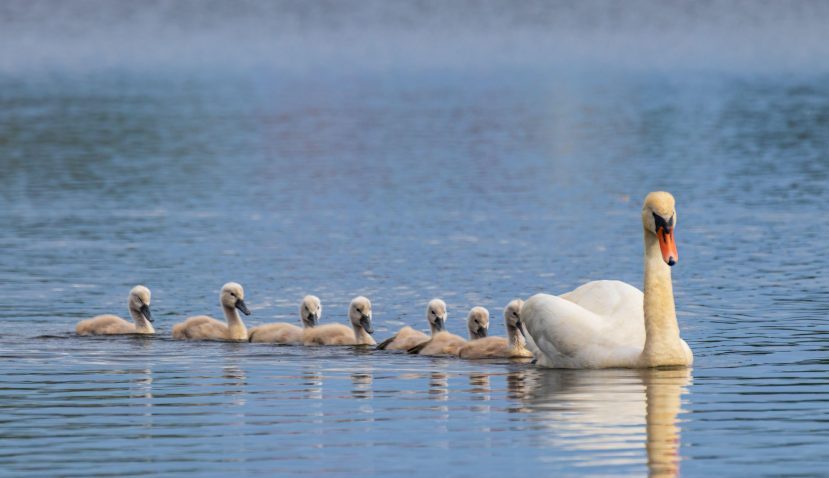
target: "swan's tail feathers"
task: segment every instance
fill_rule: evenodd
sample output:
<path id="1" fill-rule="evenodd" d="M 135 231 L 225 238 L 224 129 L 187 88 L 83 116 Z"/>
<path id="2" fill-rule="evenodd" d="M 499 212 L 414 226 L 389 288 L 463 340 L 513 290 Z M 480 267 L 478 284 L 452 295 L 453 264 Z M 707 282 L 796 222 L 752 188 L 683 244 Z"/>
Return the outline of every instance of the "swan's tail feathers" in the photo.
<path id="1" fill-rule="evenodd" d="M 411 354 L 417 354 L 422 350 L 430 343 L 431 343 L 431 339 L 429 340 L 421 343 L 415 346 L 408 349 L 407 352 Z"/>
<path id="2" fill-rule="evenodd" d="M 376 346 L 377 351 L 378 350 L 385 350 L 387 346 L 393 342 L 396 338 L 398 334 L 396 334 L 391 337 L 383 341 Z"/>

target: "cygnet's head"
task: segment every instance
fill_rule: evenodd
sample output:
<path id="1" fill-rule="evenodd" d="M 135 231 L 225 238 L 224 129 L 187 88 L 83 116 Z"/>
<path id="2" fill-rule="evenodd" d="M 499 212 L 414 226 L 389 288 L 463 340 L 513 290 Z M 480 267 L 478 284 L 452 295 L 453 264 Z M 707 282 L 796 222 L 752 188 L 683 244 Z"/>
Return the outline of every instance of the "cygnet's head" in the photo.
<path id="1" fill-rule="evenodd" d="M 251 314 L 244 301 L 244 290 L 240 284 L 233 282 L 227 282 L 222 288 L 220 294 L 220 302 L 225 307 L 238 309 L 246 315 L 250 315 Z"/>
<path id="2" fill-rule="evenodd" d="M 372 317 L 371 302 L 366 297 L 358 296 L 351 301 L 349 308 L 349 318 L 353 326 L 362 328 L 369 334 L 373 334 L 373 330 L 371 322 Z"/>
<path id="3" fill-rule="evenodd" d="M 151 293 L 149 289 L 142 285 L 137 285 L 130 290 L 128 301 L 128 306 L 131 311 L 144 317 L 148 322 L 153 322 L 150 311 Z"/>
<path id="4" fill-rule="evenodd" d="M 483 338 L 487 336 L 489 324 L 489 313 L 487 309 L 483 307 L 476 306 L 471 309 L 469 313 L 467 322 L 470 340 L 473 340 Z"/>
<path id="5" fill-rule="evenodd" d="M 508 303 L 504 310 L 504 314 L 505 324 L 508 331 L 510 330 L 517 329 L 524 336 L 523 325 L 520 318 L 520 312 L 523 302 L 521 299 L 515 299 Z"/>
<path id="6" fill-rule="evenodd" d="M 663 259 L 670 266 L 675 265 L 678 261 L 678 255 L 673 232 L 677 223 L 677 217 L 674 198 L 670 193 L 661 191 L 649 193 L 645 199 L 642 211 L 642 219 L 645 230 L 656 235 L 658 239 Z"/>
<path id="7" fill-rule="evenodd" d="M 306 295 L 303 299 L 300 305 L 300 315 L 304 326 L 309 327 L 313 327 L 317 325 L 320 317 L 322 308 L 320 299 L 313 295 Z"/>
<path id="8" fill-rule="evenodd" d="M 439 299 L 432 299 L 427 306 L 426 315 L 431 329 L 434 333 L 445 330 L 445 322 L 447 318 L 447 308 L 445 302 Z"/>

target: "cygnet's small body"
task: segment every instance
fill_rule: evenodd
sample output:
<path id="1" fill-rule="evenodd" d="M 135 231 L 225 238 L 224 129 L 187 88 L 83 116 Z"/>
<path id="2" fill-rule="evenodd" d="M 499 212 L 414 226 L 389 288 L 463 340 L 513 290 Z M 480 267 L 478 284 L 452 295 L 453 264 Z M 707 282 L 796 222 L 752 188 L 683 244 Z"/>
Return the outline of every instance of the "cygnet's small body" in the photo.
<path id="1" fill-rule="evenodd" d="M 306 346 L 327 345 L 376 345 L 372 336 L 373 330 L 371 322 L 372 318 L 371 302 L 367 298 L 360 296 L 353 299 L 350 304 L 348 314 L 351 328 L 337 323 L 318 326 L 303 330 L 303 341 Z"/>
<path id="2" fill-rule="evenodd" d="M 237 311 L 241 311 L 246 315 L 251 315 L 244 301 L 244 290 L 240 284 L 233 282 L 229 282 L 222 287 L 220 294 L 220 301 L 226 321 L 225 323 L 204 315 L 191 317 L 173 327 L 172 335 L 174 339 L 183 340 L 213 340 L 244 341 L 248 339 L 247 329 Z"/>
<path id="3" fill-rule="evenodd" d="M 322 308 L 320 299 L 312 295 L 308 295 L 303 298 L 299 309 L 300 317 L 303 327 L 301 328 L 289 323 L 275 323 L 254 327 L 249 332 L 249 342 L 301 345 L 304 343 L 303 337 L 304 331 L 317 326 L 321 313 Z"/>
<path id="4" fill-rule="evenodd" d="M 523 326 L 520 319 L 520 311 L 523 301 L 517 299 L 510 302 L 504 310 L 504 316 L 507 333 L 507 338 L 501 337 L 487 337 L 466 343 L 459 349 L 458 354 L 460 358 L 469 359 L 503 358 L 533 358 L 532 354 L 525 345 Z"/>
<path id="5" fill-rule="evenodd" d="M 457 356 L 459 349 L 467 343 L 463 338 L 445 331 L 441 331 L 434 335 L 431 339 L 408 350 L 411 353 L 429 356 Z M 473 307 L 468 314 L 467 325 L 470 341 L 481 339 L 486 337 L 489 324 L 489 313 L 484 307 Z"/>
<path id="6" fill-rule="evenodd" d="M 377 348 L 381 350 L 408 350 L 416 346 L 429 340 L 431 337 L 408 326 L 402 328 L 393 336 L 380 343 Z M 429 302 L 426 311 L 426 318 L 429 325 L 432 336 L 444 330 L 444 326 L 447 316 L 447 308 L 445 302 L 439 299 L 434 299 Z"/>
<path id="7" fill-rule="evenodd" d="M 107 335 L 130 334 L 153 334 L 155 331 L 152 325 L 152 319 L 150 309 L 151 292 L 146 286 L 138 285 L 131 289 L 128 298 L 128 309 L 133 322 L 129 322 L 116 315 L 101 315 L 79 322 L 76 326 L 76 332 L 80 335 Z"/>

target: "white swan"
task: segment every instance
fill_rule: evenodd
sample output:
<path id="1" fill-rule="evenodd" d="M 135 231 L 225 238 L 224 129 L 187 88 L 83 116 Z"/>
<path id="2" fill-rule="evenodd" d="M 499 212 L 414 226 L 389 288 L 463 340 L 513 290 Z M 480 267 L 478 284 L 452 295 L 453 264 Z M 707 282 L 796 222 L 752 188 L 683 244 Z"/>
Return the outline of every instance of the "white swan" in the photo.
<path id="1" fill-rule="evenodd" d="M 507 337 L 487 337 L 468 342 L 459 348 L 458 354 L 460 358 L 469 359 L 502 358 L 533 358 L 532 352 L 525 347 L 524 333 L 520 317 L 520 310 L 524 301 L 517 299 L 510 302 L 504 309 L 504 315 Z"/>
<path id="2" fill-rule="evenodd" d="M 308 295 L 303 298 L 299 308 L 301 322 L 304 326 L 301 328 L 289 323 L 274 323 L 257 326 L 248 331 L 248 338 L 249 342 L 260 343 L 267 343 L 290 344 L 298 345 L 303 343 L 303 335 L 304 329 L 312 328 L 316 326 L 321 315 L 321 303 L 318 297 L 312 295 Z"/>
<path id="3" fill-rule="evenodd" d="M 228 282 L 222 288 L 220 294 L 220 301 L 227 324 L 221 322 L 208 316 L 196 316 L 188 318 L 183 322 L 175 325 L 172 330 L 173 339 L 186 340 L 221 340 L 246 341 L 248 337 L 246 327 L 238 313 L 237 309 L 247 315 L 251 315 L 244 301 L 244 290 L 240 284 L 233 282 Z"/>
<path id="4" fill-rule="evenodd" d="M 408 326 L 402 328 L 393 336 L 380 343 L 376 348 L 380 350 L 407 350 L 421 343 L 428 341 L 430 337 L 423 333 Z M 445 302 L 439 299 L 434 299 L 429 302 L 426 311 L 426 318 L 429 325 L 432 336 L 444 329 L 444 324 L 447 317 L 447 308 Z"/>
<path id="5" fill-rule="evenodd" d="M 692 352 L 686 343 L 680 338 L 673 297 L 670 267 L 678 261 L 673 231 L 676 225 L 675 200 L 668 192 L 652 192 L 646 197 L 642 211 L 644 234 L 644 294 L 631 285 L 618 281 L 593 281 L 559 297 L 543 294 L 534 295 L 521 308 L 521 317 L 538 350 L 535 357 L 539 366 L 558 368 L 606 368 L 615 367 L 632 368 L 666 366 L 690 366 L 693 360 Z"/>
<path id="6" fill-rule="evenodd" d="M 375 345 L 375 341 L 371 336 L 373 330 L 371 322 L 372 318 L 371 302 L 363 296 L 358 296 L 351 301 L 348 312 L 351 328 L 337 323 L 319 326 L 303 330 L 303 343 L 308 346 L 319 345 Z"/>
<path id="7" fill-rule="evenodd" d="M 459 349 L 468 342 L 461 337 L 446 331 L 442 331 L 437 333 L 429 340 L 409 349 L 408 352 L 427 356 L 457 356 Z M 473 307 L 468 314 L 467 323 L 467 327 L 470 341 L 481 339 L 487 336 L 489 324 L 489 313 L 484 307 Z"/>
<path id="8" fill-rule="evenodd" d="M 153 334 L 155 331 L 152 325 L 150 307 L 151 291 L 143 285 L 137 285 L 131 289 L 128 298 L 128 308 L 133 324 L 115 315 L 101 315 L 81 321 L 76 326 L 76 333 L 80 335 L 104 335 L 127 334 Z"/>

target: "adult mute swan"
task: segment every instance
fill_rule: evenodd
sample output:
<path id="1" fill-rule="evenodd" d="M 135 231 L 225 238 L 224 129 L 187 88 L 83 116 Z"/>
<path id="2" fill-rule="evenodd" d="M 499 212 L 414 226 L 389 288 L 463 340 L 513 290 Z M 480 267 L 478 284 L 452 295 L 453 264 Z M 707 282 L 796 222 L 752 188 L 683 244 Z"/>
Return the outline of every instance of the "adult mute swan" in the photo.
<path id="1" fill-rule="evenodd" d="M 507 337 L 487 337 L 465 343 L 458 351 L 459 358 L 470 359 L 501 358 L 532 358 L 533 354 L 525 346 L 524 333 L 520 317 L 520 312 L 523 302 L 519 298 L 510 302 L 504 309 L 504 315 Z"/>
<path id="2" fill-rule="evenodd" d="M 300 317 L 303 328 L 287 323 L 273 323 L 255 327 L 249 331 L 248 338 L 250 342 L 268 343 L 289 344 L 301 345 L 303 342 L 303 331 L 316 326 L 321 315 L 321 302 L 319 298 L 312 295 L 308 295 L 303 298 L 299 309 Z"/>
<path id="3" fill-rule="evenodd" d="M 427 341 L 408 349 L 408 352 L 428 356 L 457 356 L 460 348 L 468 342 L 461 337 L 446 331 L 440 331 Z M 467 323 L 467 327 L 470 341 L 481 339 L 487 336 L 489 324 L 489 312 L 484 307 L 473 307 L 468 314 Z"/>
<path id="4" fill-rule="evenodd" d="M 219 340 L 246 341 L 248 337 L 246 327 L 238 313 L 237 309 L 247 315 L 251 315 L 244 301 L 244 290 L 240 284 L 233 282 L 228 282 L 222 288 L 220 294 L 220 301 L 227 324 L 221 322 L 208 316 L 196 316 L 188 318 L 183 322 L 175 325 L 172 330 L 173 339 L 186 340 Z"/>
<path id="5" fill-rule="evenodd" d="M 674 302 L 670 268 L 678 262 L 674 233 L 677 219 L 674 196 L 666 192 L 651 192 L 645 199 L 642 211 L 644 238 L 644 294 L 631 285 L 618 281 L 596 281 L 585 284 L 570 292 L 557 297 L 545 294 L 534 295 L 521 308 L 521 317 L 538 350 L 535 355 L 539 366 L 557 368 L 638 368 L 668 366 L 690 366 L 694 358 L 689 347 L 680 337 Z"/>
<path id="6" fill-rule="evenodd" d="M 304 330 L 303 341 L 305 346 L 322 345 L 376 345 L 372 336 L 373 330 L 371 322 L 372 318 L 371 301 L 365 297 L 359 295 L 350 302 L 348 314 L 351 327 L 336 323 L 319 326 Z"/>
<path id="7" fill-rule="evenodd" d="M 407 350 L 421 343 L 428 341 L 430 337 L 423 333 L 408 326 L 402 328 L 393 336 L 380 343 L 377 347 L 378 350 Z M 433 299 L 428 303 L 426 311 L 426 318 L 429 325 L 432 336 L 444 329 L 444 324 L 447 317 L 447 308 L 445 302 L 439 299 Z"/>
<path id="8" fill-rule="evenodd" d="M 151 292 L 146 286 L 138 285 L 131 289 L 128 298 L 128 308 L 133 324 L 115 315 L 101 315 L 81 321 L 76 326 L 76 333 L 80 335 L 105 335 L 128 334 L 154 334 L 150 309 Z"/>

